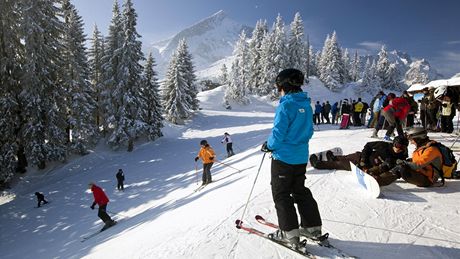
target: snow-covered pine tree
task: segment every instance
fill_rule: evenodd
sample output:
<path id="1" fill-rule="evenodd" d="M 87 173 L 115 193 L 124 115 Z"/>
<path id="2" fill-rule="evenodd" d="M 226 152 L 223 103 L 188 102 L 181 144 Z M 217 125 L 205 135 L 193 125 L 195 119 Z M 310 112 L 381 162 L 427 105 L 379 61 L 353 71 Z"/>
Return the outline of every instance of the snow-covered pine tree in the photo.
<path id="1" fill-rule="evenodd" d="M 141 90 L 141 101 L 140 113 L 141 119 L 145 124 L 146 128 L 146 132 L 150 140 L 154 140 L 162 136 L 161 128 L 163 127 L 163 119 L 162 115 L 163 111 L 161 104 L 161 100 L 158 81 L 157 74 L 154 69 L 155 63 L 152 53 L 149 53 L 146 63 L 144 67 L 143 82 Z"/>
<path id="2" fill-rule="evenodd" d="M 375 76 L 375 65 L 373 66 L 369 58 L 367 58 L 364 69 L 362 77 L 361 88 L 359 94 L 361 94 L 364 92 L 370 93 L 371 94 L 375 94 L 374 88 L 376 87 Z"/>
<path id="3" fill-rule="evenodd" d="M 110 124 L 110 121 L 114 120 L 113 116 L 116 109 L 114 101 L 117 97 L 114 93 L 115 85 L 118 85 L 121 77 L 120 64 L 122 57 L 121 47 L 123 46 L 123 23 L 118 1 L 114 1 L 112 12 L 112 18 L 110 26 L 109 25 L 108 35 L 104 44 L 104 54 L 102 59 L 103 65 L 102 64 L 103 75 L 102 73 L 103 81 L 103 85 L 99 90 L 99 98 L 98 102 L 99 106 L 99 112 L 103 117 L 101 121 L 102 125 L 103 134 L 110 133 L 114 126 Z"/>
<path id="4" fill-rule="evenodd" d="M 327 37 L 321 54 L 320 69 L 321 69 L 320 76 L 321 81 L 330 89 L 334 91 L 338 89 L 340 85 L 344 83 L 344 68 L 342 56 L 341 49 L 338 42 L 336 32 L 334 31 L 331 37 Z"/>
<path id="5" fill-rule="evenodd" d="M 220 84 L 223 85 L 227 85 L 228 83 L 228 72 L 227 67 L 224 63 L 221 67 L 221 72 L 219 80 L 220 80 Z"/>
<path id="6" fill-rule="evenodd" d="M 305 81 L 307 82 L 309 81 L 309 77 L 312 75 L 312 71 L 315 70 L 311 67 L 312 61 L 313 58 L 314 60 L 314 56 L 311 49 L 312 47 L 310 44 L 309 38 L 307 35 L 307 39 L 305 45 L 305 50 L 304 48 L 306 58 L 305 63 L 303 66 L 305 67 Z"/>
<path id="7" fill-rule="evenodd" d="M 351 78 L 351 80 L 355 82 L 359 80 L 360 78 L 360 62 L 361 64 L 360 58 L 357 51 L 355 51 L 354 57 L 352 61 L 350 74 Z"/>
<path id="8" fill-rule="evenodd" d="M 99 30 L 95 24 L 93 31 L 92 40 L 91 38 L 90 47 L 88 52 L 89 68 L 89 76 L 92 87 L 94 94 L 94 98 L 96 102 L 96 108 L 94 116 L 96 125 L 98 128 L 102 125 L 105 125 L 102 121 L 104 118 L 102 107 L 103 107 L 102 98 L 101 94 L 104 89 L 103 65 L 104 47 L 104 38 Z"/>
<path id="9" fill-rule="evenodd" d="M 20 79 L 22 75 L 21 67 L 23 52 L 23 47 L 20 41 L 19 27 L 20 23 L 20 7 L 17 1 L 2 1 L 2 6 L 0 9 L 0 96 L 0 112 L 3 116 L 0 116 L 0 185 L 11 180 L 18 166 L 18 144 L 22 144 L 18 135 L 18 129 L 22 123 L 20 102 L 17 97 L 21 90 Z M 20 165 L 19 171 L 24 170 L 25 165 Z"/>
<path id="10" fill-rule="evenodd" d="M 140 36 L 136 31 L 137 19 L 137 15 L 131 0 L 125 0 L 123 4 L 122 24 L 123 26 L 123 39 L 121 48 L 117 50 L 122 55 L 117 69 L 120 73 L 112 92 L 112 98 L 113 116 L 110 117 L 109 122 L 114 127 L 109 137 L 108 142 L 113 147 L 117 148 L 122 144 L 127 144 L 127 151 L 133 151 L 135 138 L 141 133 L 144 126 L 144 122 L 140 121 L 139 115 L 140 97 L 141 76 L 143 71 L 143 67 L 140 63 L 144 58 L 142 51 L 141 52 L 142 42 L 139 40 Z"/>
<path id="11" fill-rule="evenodd" d="M 252 34 L 252 37 L 249 43 L 249 56 L 248 60 L 249 64 L 248 69 L 249 67 L 249 75 L 248 88 L 249 92 L 254 93 L 259 93 L 258 89 L 260 88 L 263 69 L 261 60 L 262 58 L 262 43 L 265 36 L 268 30 L 267 24 L 266 20 L 258 20 Z"/>
<path id="12" fill-rule="evenodd" d="M 232 69 L 229 78 L 229 84 L 226 90 L 224 97 L 224 102 L 227 103 L 231 100 L 241 104 L 248 104 L 249 102 L 247 85 L 249 80 L 248 65 L 248 60 L 249 54 L 248 45 L 246 39 L 246 34 L 244 30 L 243 30 L 240 35 L 239 39 L 236 45 L 234 53 L 235 58 L 232 64 Z"/>
<path id="13" fill-rule="evenodd" d="M 65 91 L 58 82 L 63 65 L 61 54 L 63 50 L 60 41 L 63 34 L 63 23 L 57 15 L 61 12 L 58 0 L 50 1 L 23 0 L 23 17 L 21 27 L 22 40 L 25 46 L 24 57 L 24 75 L 21 81 L 23 89 L 20 95 L 20 101 L 23 108 L 22 116 L 28 120 L 21 130 L 24 147 L 28 161 L 42 170 L 46 167 L 46 161 L 55 160 L 64 160 L 66 156 L 66 135 L 65 130 L 66 126 Z"/>
<path id="14" fill-rule="evenodd" d="M 344 83 L 346 83 L 352 81 L 351 71 L 352 65 L 352 61 L 351 59 L 347 48 L 345 48 L 345 50 L 343 52 L 342 59 L 343 65 Z"/>
<path id="15" fill-rule="evenodd" d="M 273 97 L 279 94 L 274 91 L 274 85 L 276 77 L 279 72 L 285 68 L 287 58 L 286 51 L 286 44 L 285 25 L 283 19 L 279 13 L 270 33 L 267 33 L 264 38 L 262 45 L 262 62 L 263 66 L 262 83 L 260 89 L 260 95 L 267 95 L 269 94 Z"/>
<path id="16" fill-rule="evenodd" d="M 83 23 L 74 6 L 67 0 L 63 0 L 62 8 L 65 28 L 62 43 L 64 50 L 62 57 L 65 63 L 62 68 L 64 73 L 60 82 L 65 89 L 66 95 L 67 125 L 67 135 L 68 141 L 72 150 L 79 154 L 86 154 L 88 147 L 96 142 L 97 130 L 93 115 L 96 106 L 96 102 L 93 98 L 94 94 L 89 81 L 89 76 L 85 45 L 85 36 L 83 30 Z"/>
<path id="17" fill-rule="evenodd" d="M 377 62 L 376 73 L 376 77 L 379 82 L 381 88 L 384 89 L 393 89 L 391 75 L 389 74 L 390 70 L 390 62 L 387 57 L 388 55 L 384 44 L 378 54 L 379 57 Z"/>
<path id="18" fill-rule="evenodd" d="M 304 31 L 303 22 L 300 13 L 296 12 L 294 19 L 290 25 L 290 31 L 287 42 L 287 62 L 285 66 L 287 68 L 295 68 L 300 70 L 305 74 L 306 66 L 308 52 L 305 46 L 304 39 Z"/>
<path id="19" fill-rule="evenodd" d="M 191 54 L 188 49 L 188 46 L 185 39 L 181 39 L 179 43 L 177 51 L 178 53 L 178 57 L 179 67 L 181 68 L 181 72 L 186 82 L 187 87 L 186 90 L 186 97 L 187 105 L 190 109 L 195 111 L 199 109 L 199 102 L 197 98 L 198 91 L 196 83 L 196 77 L 193 63 Z"/>
<path id="20" fill-rule="evenodd" d="M 172 56 L 171 60 L 169 64 L 164 83 L 163 88 L 163 106 L 165 114 L 165 119 L 172 123 L 176 124 L 180 124 L 184 123 L 184 120 L 190 117 L 192 113 L 190 109 L 187 104 L 187 83 L 182 73 L 178 57 L 178 51 L 176 50 Z"/>

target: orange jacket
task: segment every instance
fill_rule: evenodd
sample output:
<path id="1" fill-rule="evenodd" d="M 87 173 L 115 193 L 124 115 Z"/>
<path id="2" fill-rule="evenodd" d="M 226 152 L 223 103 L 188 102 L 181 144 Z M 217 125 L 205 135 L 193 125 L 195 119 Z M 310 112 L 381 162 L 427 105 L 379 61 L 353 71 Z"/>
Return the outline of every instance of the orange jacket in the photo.
<path id="1" fill-rule="evenodd" d="M 437 168 L 442 169 L 442 156 L 438 148 L 432 146 L 430 145 L 435 142 L 430 142 L 424 146 L 420 147 L 413 152 L 412 157 L 412 163 L 416 165 L 416 171 L 428 177 L 432 183 L 435 181 L 435 170 L 432 165 L 433 163 Z"/>
<path id="2" fill-rule="evenodd" d="M 203 160 L 203 164 L 206 164 L 214 162 L 215 157 L 215 153 L 213 149 L 208 145 L 206 146 L 201 148 L 197 156 Z M 210 158 L 212 157 L 213 159 Z"/>

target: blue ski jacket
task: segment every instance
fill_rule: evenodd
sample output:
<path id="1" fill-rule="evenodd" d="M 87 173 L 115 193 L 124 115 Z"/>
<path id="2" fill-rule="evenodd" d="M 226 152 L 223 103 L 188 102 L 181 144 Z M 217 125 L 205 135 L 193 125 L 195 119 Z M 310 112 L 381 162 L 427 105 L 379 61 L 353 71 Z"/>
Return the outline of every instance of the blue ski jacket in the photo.
<path id="1" fill-rule="evenodd" d="M 268 139 L 267 144 L 268 148 L 273 151 L 272 154 L 273 159 L 279 160 L 288 164 L 296 165 L 299 164 L 305 164 L 308 162 L 309 152 L 309 148 L 308 144 L 313 134 L 313 113 L 311 105 L 311 101 L 306 92 L 295 93 L 287 94 L 280 99 L 279 105 L 276 110 L 272 132 Z"/>

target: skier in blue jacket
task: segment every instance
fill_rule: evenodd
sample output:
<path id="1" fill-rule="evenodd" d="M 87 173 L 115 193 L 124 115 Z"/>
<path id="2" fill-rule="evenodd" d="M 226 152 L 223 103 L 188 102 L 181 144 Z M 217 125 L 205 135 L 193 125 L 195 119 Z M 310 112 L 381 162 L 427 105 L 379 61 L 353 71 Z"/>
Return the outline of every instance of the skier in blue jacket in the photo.
<path id="1" fill-rule="evenodd" d="M 296 69 L 287 69 L 280 72 L 276 79 L 276 85 L 281 96 L 279 104 L 276 110 L 272 132 L 267 141 L 262 147 L 263 152 L 272 152 L 271 179 L 272 193 L 277 213 L 280 230 L 273 233 L 273 238 L 286 243 L 296 248 L 299 244 L 299 236 L 316 237 L 320 236 L 322 223 L 317 204 L 310 190 L 306 188 L 304 182 L 309 153 L 308 143 L 313 134 L 312 110 L 308 94 L 301 89 L 304 79 L 302 72 Z M 294 203 L 296 203 L 300 218 L 300 230 L 299 222 Z"/>

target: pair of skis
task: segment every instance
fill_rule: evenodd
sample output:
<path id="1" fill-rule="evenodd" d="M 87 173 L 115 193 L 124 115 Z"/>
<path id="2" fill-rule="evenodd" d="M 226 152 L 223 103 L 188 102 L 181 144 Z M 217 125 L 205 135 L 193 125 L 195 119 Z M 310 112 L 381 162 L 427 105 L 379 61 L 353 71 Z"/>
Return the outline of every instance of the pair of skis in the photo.
<path id="1" fill-rule="evenodd" d="M 255 228 L 244 226 L 242 220 L 236 220 L 236 228 L 244 230 L 248 232 L 248 233 L 257 235 L 289 249 L 308 258 L 316 259 L 316 256 L 307 249 L 307 245 L 308 241 L 311 241 L 319 246 L 326 248 L 331 253 L 335 256 L 345 258 L 357 258 L 349 255 L 340 249 L 335 247 L 329 243 L 328 238 L 329 234 L 327 233 L 319 237 L 315 238 L 306 238 L 302 240 L 297 248 L 294 248 L 287 244 L 283 242 L 273 239 L 270 234 L 261 231 Z M 274 223 L 267 221 L 260 215 L 256 215 L 255 218 L 257 222 L 261 224 L 275 229 L 279 229 L 278 225 Z"/>

